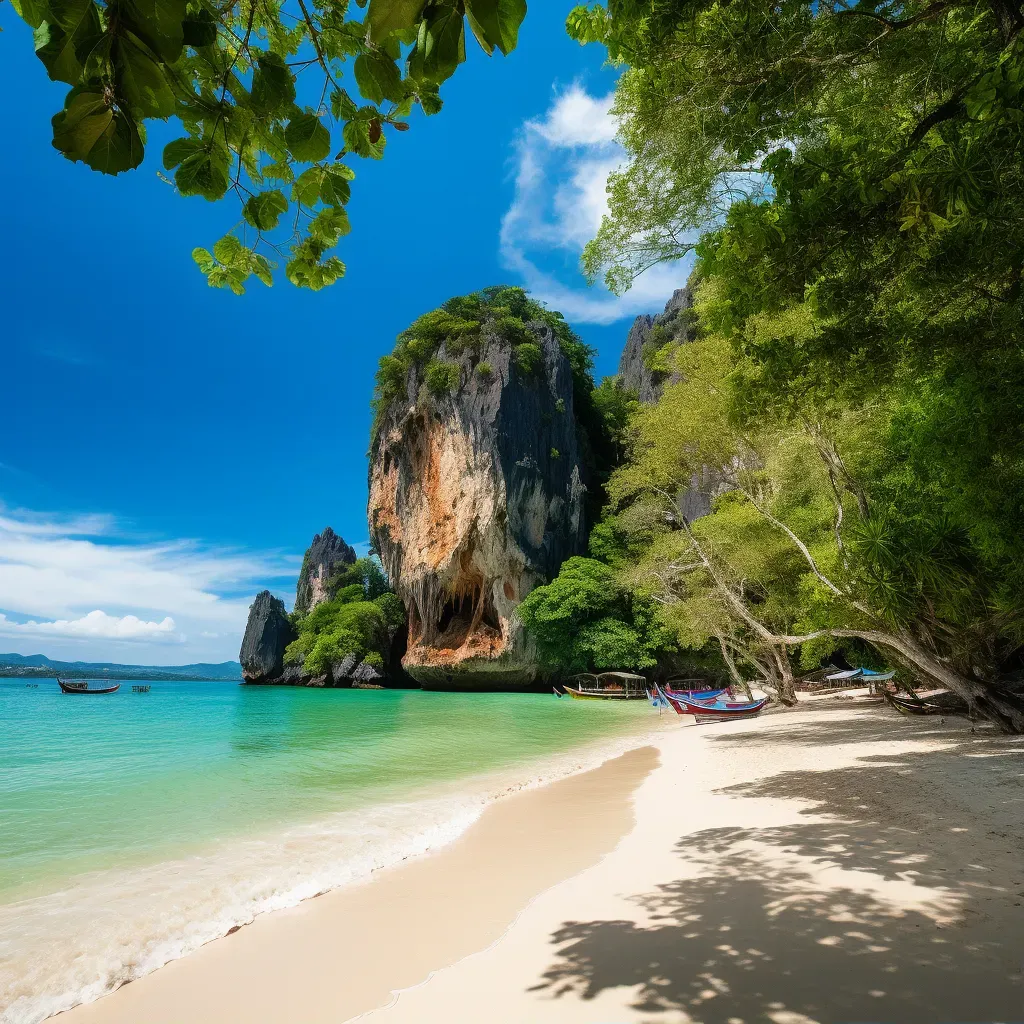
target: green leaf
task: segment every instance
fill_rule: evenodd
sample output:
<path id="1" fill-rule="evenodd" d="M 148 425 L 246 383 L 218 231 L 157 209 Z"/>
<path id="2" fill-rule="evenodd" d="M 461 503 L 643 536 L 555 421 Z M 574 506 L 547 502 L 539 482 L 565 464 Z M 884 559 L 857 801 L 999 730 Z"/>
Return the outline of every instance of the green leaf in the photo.
<path id="1" fill-rule="evenodd" d="M 369 34 L 370 41 L 376 44 L 380 42 L 393 31 L 405 31 L 413 29 L 416 25 L 426 4 L 426 0 L 371 0 L 365 21 Z"/>
<path id="2" fill-rule="evenodd" d="M 243 250 L 241 242 L 233 235 L 228 234 L 216 242 L 213 248 L 213 255 L 220 262 L 227 265 L 231 265 L 236 261 Z"/>
<path id="3" fill-rule="evenodd" d="M 149 117 L 166 118 L 173 114 L 176 108 L 175 98 L 162 67 L 154 62 L 147 54 L 128 37 L 122 36 L 115 40 L 112 55 L 114 63 L 119 99 L 124 100 L 135 115 L 142 118 Z"/>
<path id="4" fill-rule="evenodd" d="M 209 274 L 216 266 L 216 261 L 210 252 L 204 248 L 198 247 L 193 249 L 192 254 L 193 259 L 201 271 L 205 274 Z"/>
<path id="5" fill-rule="evenodd" d="M 209 11 L 204 9 L 197 13 L 189 14 L 182 23 L 184 44 L 197 49 L 214 44 L 217 40 L 218 28 L 217 22 Z"/>
<path id="6" fill-rule="evenodd" d="M 104 94 L 94 91 L 73 89 L 68 95 L 65 108 L 53 117 L 53 146 L 70 159 L 83 162 L 102 173 L 115 174 L 137 167 L 144 157 L 144 147 L 135 122 L 125 114 L 107 105 Z"/>
<path id="7" fill-rule="evenodd" d="M 384 136 L 380 137 L 376 143 L 370 142 L 370 122 L 360 119 L 347 122 L 343 129 L 343 138 L 346 149 L 360 157 L 375 159 L 379 159 L 383 156 Z"/>
<path id="8" fill-rule="evenodd" d="M 354 71 L 356 80 L 361 93 L 366 99 L 378 104 L 386 100 L 394 102 L 400 101 L 403 95 L 403 90 L 401 73 L 393 60 L 376 53 L 364 53 L 356 59 Z"/>
<path id="9" fill-rule="evenodd" d="M 37 28 L 48 15 L 48 6 L 45 0 L 12 0 L 12 5 L 16 13 L 33 29 Z"/>
<path id="10" fill-rule="evenodd" d="M 258 194 L 250 198 L 243 206 L 243 216 L 250 225 L 262 231 L 271 230 L 276 227 L 281 217 L 288 209 L 288 202 L 284 194 L 279 189 Z"/>
<path id="11" fill-rule="evenodd" d="M 184 42 L 183 22 L 186 15 L 186 0 L 117 0 L 109 5 L 110 17 L 119 29 L 129 29 L 164 63 L 173 63 L 181 54 Z"/>
<path id="12" fill-rule="evenodd" d="M 36 54 L 43 63 L 51 79 L 74 85 L 80 81 L 84 68 L 84 61 L 92 50 L 103 40 L 103 30 L 96 6 L 91 0 L 50 0 L 50 18 L 40 23 L 36 30 L 34 39 Z"/>
<path id="13" fill-rule="evenodd" d="M 350 221 L 345 210 L 338 207 L 328 207 L 320 210 L 310 223 L 309 228 L 310 235 L 321 242 L 327 247 L 334 246 L 343 235 L 347 235 L 351 229 Z"/>
<path id="14" fill-rule="evenodd" d="M 331 95 L 331 108 L 333 116 L 341 121 L 348 120 L 355 116 L 358 108 L 356 104 L 345 90 L 341 89 L 335 89 Z"/>
<path id="15" fill-rule="evenodd" d="M 222 198 L 229 185 L 227 152 L 221 147 L 209 144 L 209 147 L 184 159 L 175 174 L 175 182 L 182 195 L 200 195 L 211 201 Z"/>
<path id="16" fill-rule="evenodd" d="M 482 34 L 490 48 L 482 42 L 480 43 L 489 54 L 495 46 L 506 56 L 517 46 L 519 29 L 527 11 L 526 0 L 465 0 L 466 12 L 475 35 L 479 40 Z"/>
<path id="17" fill-rule="evenodd" d="M 322 169 L 318 167 L 312 167 L 303 172 L 294 182 L 292 190 L 292 198 L 303 205 L 310 206 L 314 205 L 318 200 L 322 175 Z"/>
<path id="18" fill-rule="evenodd" d="M 306 113 L 292 119 L 285 128 L 285 141 L 294 158 L 299 161 L 316 162 L 328 156 L 331 146 L 330 132 L 313 113 Z"/>
<path id="19" fill-rule="evenodd" d="M 431 16 L 422 35 L 422 76 L 438 84 L 448 79 L 465 59 L 464 30 L 464 18 L 455 8 L 439 8 Z M 420 41 L 416 49 L 420 49 Z"/>
<path id="20" fill-rule="evenodd" d="M 205 151 L 207 147 L 203 140 L 190 137 L 185 137 L 170 141 L 165 147 L 163 153 L 163 165 L 166 170 L 172 170 L 188 157 Z"/>
<path id="21" fill-rule="evenodd" d="M 296 95 L 294 75 L 285 63 L 283 58 L 273 51 L 269 51 L 259 57 L 253 78 L 250 96 L 250 106 L 254 113 L 265 115 L 272 114 L 293 103 Z"/>
<path id="22" fill-rule="evenodd" d="M 322 201 L 332 206 L 344 206 L 350 199 L 351 191 L 348 179 L 344 174 L 336 172 L 335 167 L 344 167 L 344 165 L 335 165 L 324 170 L 320 184 L 319 195 Z"/>

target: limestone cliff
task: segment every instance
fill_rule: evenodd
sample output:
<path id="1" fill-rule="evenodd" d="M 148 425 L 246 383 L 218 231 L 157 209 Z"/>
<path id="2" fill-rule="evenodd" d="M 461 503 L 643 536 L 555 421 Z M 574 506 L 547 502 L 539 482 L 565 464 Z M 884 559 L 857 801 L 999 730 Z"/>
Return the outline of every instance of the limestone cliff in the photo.
<path id="1" fill-rule="evenodd" d="M 637 317 L 631 328 L 620 360 L 618 374 L 622 386 L 635 392 L 642 403 L 651 405 L 657 401 L 670 374 L 655 366 L 655 353 L 670 341 L 681 342 L 693 340 L 694 335 L 690 312 L 693 305 L 693 289 L 689 285 L 674 292 L 662 313 L 655 316 L 643 315 Z"/>
<path id="2" fill-rule="evenodd" d="M 444 341 L 431 364 L 447 368 L 449 389 L 428 387 L 430 366 L 410 365 L 402 391 L 380 409 L 370 452 L 369 529 L 385 569 L 409 614 L 408 648 L 402 664 L 425 689 L 493 689 L 527 685 L 535 678 L 536 664 L 513 610 L 531 588 L 553 577 L 564 559 L 583 550 L 585 541 L 583 469 L 580 438 L 574 414 L 572 370 L 551 325 L 537 321 L 526 325 L 530 341 L 515 345 L 485 323 L 472 347 Z"/>
<path id="3" fill-rule="evenodd" d="M 295 611 L 300 615 L 307 614 L 323 602 L 332 598 L 329 585 L 332 573 L 340 566 L 353 564 L 356 560 L 355 550 L 349 545 L 328 526 L 322 533 L 315 535 L 311 544 L 304 557 L 296 589 Z"/>
<path id="4" fill-rule="evenodd" d="M 692 313 L 695 283 L 692 279 L 685 287 L 675 290 L 661 314 L 637 316 L 631 328 L 620 360 L 618 377 L 621 386 L 633 391 L 643 404 L 654 404 L 659 400 L 665 387 L 673 382 L 670 359 L 665 359 L 665 352 L 695 339 L 695 325 Z M 681 511 L 691 521 L 710 513 L 712 500 L 730 488 L 715 471 L 706 468 L 691 477 L 690 485 L 679 493 L 677 500 Z"/>
<path id="5" fill-rule="evenodd" d="M 280 678 L 284 670 L 283 658 L 287 645 L 295 639 L 295 632 L 289 619 L 283 602 L 266 590 L 258 594 L 250 608 L 248 620 L 239 655 L 244 681 L 249 682 L 271 682 Z"/>

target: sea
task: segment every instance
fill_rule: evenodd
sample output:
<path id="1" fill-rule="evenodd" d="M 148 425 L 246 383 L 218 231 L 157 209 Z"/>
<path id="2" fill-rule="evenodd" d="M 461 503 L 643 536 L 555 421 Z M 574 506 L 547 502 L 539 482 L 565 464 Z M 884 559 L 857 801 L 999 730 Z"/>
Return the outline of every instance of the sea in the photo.
<path id="1" fill-rule="evenodd" d="M 366 878 L 370 873 L 454 841 L 495 799 L 596 765 L 630 746 L 657 723 L 657 713 L 644 701 L 623 703 L 558 700 L 551 694 L 472 694 L 253 687 L 227 682 L 153 682 L 149 693 L 134 693 L 129 679 L 113 695 L 62 695 L 55 680 L 2 679 L 0 683 L 0 1023 L 33 1024 L 82 1002 L 92 1001 L 264 913 Z"/>

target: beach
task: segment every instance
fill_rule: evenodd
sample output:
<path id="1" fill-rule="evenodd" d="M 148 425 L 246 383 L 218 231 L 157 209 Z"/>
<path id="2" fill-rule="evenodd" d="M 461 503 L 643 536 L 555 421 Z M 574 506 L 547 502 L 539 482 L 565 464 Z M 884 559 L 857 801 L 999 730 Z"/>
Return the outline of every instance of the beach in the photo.
<path id="1" fill-rule="evenodd" d="M 380 1024 L 474 1021 L 526 1022 L 737 1021 L 1007 1021 L 1024 1019 L 1020 966 L 1024 936 L 1024 742 L 992 734 L 961 719 L 900 720 L 888 709 L 817 707 L 699 728 L 670 718 L 600 767 L 495 801 L 463 834 L 437 851 L 376 872 L 368 880 L 275 912 L 105 997 L 60 1016 L 68 1024 L 365 1020 Z"/>

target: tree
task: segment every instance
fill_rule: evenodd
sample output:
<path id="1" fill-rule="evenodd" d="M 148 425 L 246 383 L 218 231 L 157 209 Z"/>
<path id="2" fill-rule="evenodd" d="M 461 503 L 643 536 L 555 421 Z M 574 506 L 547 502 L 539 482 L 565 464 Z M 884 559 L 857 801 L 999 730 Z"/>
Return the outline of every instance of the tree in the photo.
<path id="1" fill-rule="evenodd" d="M 618 579 L 613 569 L 594 558 L 572 557 L 563 564 L 558 575 L 550 584 L 536 588 L 519 604 L 517 614 L 537 646 L 542 665 L 551 672 L 576 672 L 616 669 L 640 671 L 657 666 L 659 655 L 673 647 L 671 634 L 661 621 L 655 605 L 630 592 Z"/>
<path id="2" fill-rule="evenodd" d="M 726 286 L 711 278 L 699 288 L 700 338 L 674 351 L 677 382 L 667 387 L 660 402 L 636 415 L 631 461 L 612 476 L 609 493 L 619 506 L 641 498 L 654 505 L 648 521 L 664 523 L 633 571 L 654 590 L 683 641 L 697 647 L 714 637 L 731 672 L 743 659 L 773 679 L 782 699 L 793 698 L 788 651 L 799 647 L 806 664 L 849 640 L 867 643 L 920 679 L 951 688 L 1004 729 L 1024 732 L 1024 702 L 1002 686 L 997 667 L 980 661 L 985 646 L 1004 635 L 1019 644 L 995 602 L 997 594 L 969 544 L 939 511 L 916 507 L 912 515 L 891 500 L 892 483 L 912 472 L 901 449 L 885 443 L 906 414 L 907 392 L 901 382 L 878 394 L 870 410 L 838 403 L 799 410 L 803 415 L 743 417 L 744 362 L 729 338 L 709 329 Z M 689 521 L 677 496 L 697 471 L 710 467 L 725 486 L 710 515 Z"/>
<path id="3" fill-rule="evenodd" d="M 271 285 L 274 254 L 286 261 L 286 277 L 295 285 L 319 290 L 345 273 L 344 263 L 330 253 L 350 228 L 346 207 L 354 174 L 347 157 L 381 159 L 389 132 L 409 130 L 408 115 L 416 105 L 428 116 L 442 109 L 439 88 L 465 59 L 467 28 L 488 55 L 496 49 L 507 55 L 515 47 L 527 0 L 368 0 L 355 0 L 366 12 L 362 20 L 350 17 L 351 0 L 228 0 L 12 0 L 16 11 L 35 31 L 35 49 L 50 78 L 71 85 L 62 110 L 53 117 L 53 146 L 70 159 L 112 175 L 138 167 L 144 156 L 147 121 L 177 118 L 185 133 L 163 149 L 163 164 L 180 194 L 219 201 L 230 193 L 240 204 L 241 224 L 209 249 L 197 248 L 192 255 L 211 285 L 241 293 L 250 276 Z M 342 84 L 346 64 L 352 77 Z"/>

